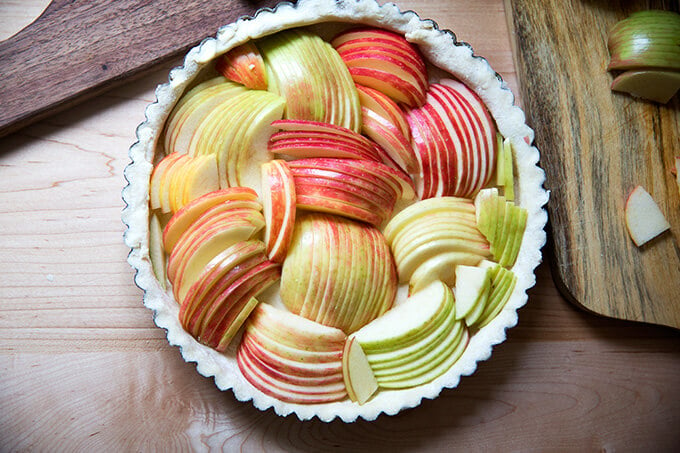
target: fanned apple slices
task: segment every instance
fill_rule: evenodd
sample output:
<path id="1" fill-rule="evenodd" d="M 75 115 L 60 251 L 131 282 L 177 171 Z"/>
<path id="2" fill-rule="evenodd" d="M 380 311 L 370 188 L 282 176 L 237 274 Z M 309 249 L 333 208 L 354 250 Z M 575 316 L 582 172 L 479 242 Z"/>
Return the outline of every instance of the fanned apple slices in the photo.
<path id="1" fill-rule="evenodd" d="M 298 219 L 287 257 L 283 265 L 280 293 L 282 301 L 291 312 L 326 325 L 336 327 L 345 332 L 352 332 L 381 315 L 391 307 L 397 291 L 397 279 L 390 251 L 383 237 L 376 228 L 332 215 L 310 213 Z"/>
<path id="2" fill-rule="evenodd" d="M 237 362 L 240 370 L 249 382 L 264 393 L 284 401 L 295 403 L 323 403 L 344 399 L 347 395 L 343 376 L 342 359 L 345 342 L 345 334 L 339 329 L 322 325 L 286 311 L 277 309 L 267 304 L 259 304 L 247 321 L 243 338 L 238 349 Z"/>
<path id="3" fill-rule="evenodd" d="M 242 44 L 221 56 L 201 74 L 201 81 L 182 95 L 167 120 L 159 151 L 163 155 L 150 175 L 150 259 L 161 285 L 170 281 L 183 328 L 198 341 L 221 352 L 234 353 L 242 376 L 254 387 L 275 399 L 298 404 L 318 404 L 348 399 L 362 405 L 381 389 L 402 389 L 427 384 L 448 371 L 464 352 L 471 337 L 500 315 L 518 283 L 512 268 L 518 258 L 529 214 L 514 201 L 513 147 L 502 137 L 480 97 L 460 81 L 445 77 L 431 84 L 426 65 L 418 49 L 399 34 L 371 27 L 351 26 L 327 42 L 307 29 L 288 30 Z M 226 351 L 239 332 L 244 332 L 237 349 Z M 279 292 L 265 291 L 280 279 Z"/>

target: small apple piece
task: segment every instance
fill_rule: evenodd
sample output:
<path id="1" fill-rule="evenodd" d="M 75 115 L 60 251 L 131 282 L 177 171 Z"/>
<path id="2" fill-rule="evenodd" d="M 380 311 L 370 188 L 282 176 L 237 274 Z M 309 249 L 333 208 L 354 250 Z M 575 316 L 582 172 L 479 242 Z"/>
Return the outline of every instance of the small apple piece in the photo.
<path id="1" fill-rule="evenodd" d="M 343 375 L 348 395 L 351 401 L 361 404 L 365 404 L 378 389 L 378 383 L 373 372 L 366 356 L 361 346 L 354 336 L 350 336 L 346 341 L 342 359 Z"/>
<path id="2" fill-rule="evenodd" d="M 636 97 L 653 101 L 663 104 L 667 103 L 675 94 L 680 88 L 680 71 L 657 70 L 646 69 L 642 70 L 632 70 L 626 71 L 618 75 L 613 81 L 611 87 L 612 91 L 624 92 Z"/>
<path id="3" fill-rule="evenodd" d="M 261 54 L 253 42 L 249 41 L 232 49 L 218 59 L 215 66 L 216 70 L 228 79 L 241 84 L 250 89 L 263 90 L 267 90 L 267 79 L 265 66 Z"/>
<path id="4" fill-rule="evenodd" d="M 163 245 L 161 224 L 156 214 L 152 214 L 150 218 L 149 227 L 149 255 L 154 273 L 162 289 L 166 289 L 166 270 L 165 272 L 166 260 L 165 251 Z"/>
<path id="5" fill-rule="evenodd" d="M 630 236 L 634 243 L 639 247 L 651 240 L 670 228 L 670 225 L 652 197 L 642 186 L 638 185 L 633 190 L 628 197 L 625 206 L 625 222 Z"/>
<path id="6" fill-rule="evenodd" d="M 482 328 L 493 320 L 504 308 L 513 292 L 517 282 L 517 276 L 511 271 L 496 263 L 485 261 L 480 264 L 480 267 L 489 269 L 491 273 L 491 290 L 489 295 L 483 312 L 477 321 L 468 324 L 477 328 Z"/>

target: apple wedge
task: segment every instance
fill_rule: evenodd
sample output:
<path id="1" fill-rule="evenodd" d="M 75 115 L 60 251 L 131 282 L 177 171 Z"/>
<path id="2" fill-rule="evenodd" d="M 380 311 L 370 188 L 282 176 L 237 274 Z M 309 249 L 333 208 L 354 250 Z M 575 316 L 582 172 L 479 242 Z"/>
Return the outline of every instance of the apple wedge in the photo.
<path id="1" fill-rule="evenodd" d="M 149 256 L 154 273 L 162 289 L 166 289 L 166 257 L 163 245 L 162 232 L 160 221 L 157 215 L 151 214 L 149 222 Z"/>
<path id="2" fill-rule="evenodd" d="M 611 85 L 612 91 L 624 92 L 636 97 L 649 100 L 663 104 L 667 104 L 670 100 L 680 88 L 680 70 L 675 71 L 651 69 L 644 69 L 640 70 L 630 70 L 622 73 L 615 77 Z"/>
<path id="3" fill-rule="evenodd" d="M 638 185 L 632 190 L 627 199 L 624 210 L 625 214 L 625 223 L 630 236 L 636 246 L 640 247 L 667 230 L 670 230 L 670 225 L 657 204 L 652 197 L 642 186 Z"/>

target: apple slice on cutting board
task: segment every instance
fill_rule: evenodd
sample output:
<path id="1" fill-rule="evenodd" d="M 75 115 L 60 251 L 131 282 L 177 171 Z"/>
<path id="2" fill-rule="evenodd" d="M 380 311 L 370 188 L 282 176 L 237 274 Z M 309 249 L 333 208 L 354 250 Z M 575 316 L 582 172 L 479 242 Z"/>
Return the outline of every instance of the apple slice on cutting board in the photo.
<path id="1" fill-rule="evenodd" d="M 641 246 L 648 242 L 670 228 L 670 225 L 652 197 L 642 186 L 638 185 L 633 190 L 628 197 L 625 207 L 625 220 L 628 231 L 632 240 L 637 246 Z"/>

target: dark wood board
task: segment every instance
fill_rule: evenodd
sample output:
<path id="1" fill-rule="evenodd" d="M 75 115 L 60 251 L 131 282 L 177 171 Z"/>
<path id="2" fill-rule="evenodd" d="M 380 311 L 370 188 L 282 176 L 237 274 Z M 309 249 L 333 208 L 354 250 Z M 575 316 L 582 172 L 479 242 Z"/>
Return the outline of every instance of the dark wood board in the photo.
<path id="1" fill-rule="evenodd" d="M 592 312 L 617 318 L 660 324 L 680 328 L 680 198 L 675 177 L 671 172 L 675 156 L 680 154 L 680 95 L 664 106 L 611 92 L 612 75 L 607 72 L 608 52 L 606 45 L 607 32 L 613 24 L 635 11 L 650 8 L 678 10 L 679 3 L 672 1 L 535 0 L 506 0 L 506 9 L 514 41 L 514 55 L 523 102 L 529 124 L 536 130 L 536 144 L 541 151 L 541 164 L 547 174 L 546 187 L 552 192 L 548 208 L 552 233 L 553 275 L 567 298 Z M 641 248 L 636 247 L 628 236 L 624 219 L 624 205 L 629 192 L 638 184 L 643 185 L 653 196 L 671 224 L 671 230 Z"/>
<path id="2" fill-rule="evenodd" d="M 143 72 L 147 68 L 180 54 L 215 32 L 219 27 L 232 22 L 242 15 L 253 15 L 259 8 L 275 6 L 276 0 L 251 1 L 245 0 L 192 0 L 170 1 L 132 0 L 90 0 L 86 1 L 54 0 L 37 20 L 14 36 L 0 43 L 0 71 L 3 79 L 0 85 L 0 137 L 29 123 L 98 93 Z"/>

